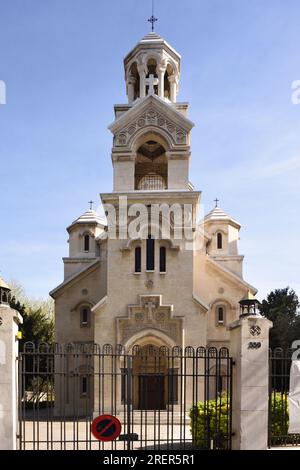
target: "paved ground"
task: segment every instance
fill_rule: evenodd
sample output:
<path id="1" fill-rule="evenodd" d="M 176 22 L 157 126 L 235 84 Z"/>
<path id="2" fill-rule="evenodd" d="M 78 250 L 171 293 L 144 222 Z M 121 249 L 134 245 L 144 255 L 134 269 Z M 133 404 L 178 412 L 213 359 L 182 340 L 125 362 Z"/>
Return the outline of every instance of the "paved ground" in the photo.
<path id="1" fill-rule="evenodd" d="M 77 422 L 50 422 L 42 421 L 38 422 L 30 421 L 22 422 L 21 430 L 22 440 L 22 449 L 29 450 L 120 450 L 127 449 L 127 442 L 116 441 L 112 443 L 99 443 L 92 435 L 90 431 L 90 423 L 85 421 Z M 171 448 L 188 450 L 191 446 L 191 433 L 188 425 L 182 426 L 175 424 L 173 426 L 165 424 L 153 424 L 144 423 L 133 425 L 132 433 L 137 433 L 139 440 L 130 444 L 130 449 L 158 449 L 158 445 L 162 449 Z M 121 433 L 127 433 L 125 428 Z"/>
<path id="2" fill-rule="evenodd" d="M 300 446 L 284 446 L 280 447 L 273 447 L 268 450 L 276 451 L 285 450 L 285 451 L 288 450 L 300 450 Z"/>

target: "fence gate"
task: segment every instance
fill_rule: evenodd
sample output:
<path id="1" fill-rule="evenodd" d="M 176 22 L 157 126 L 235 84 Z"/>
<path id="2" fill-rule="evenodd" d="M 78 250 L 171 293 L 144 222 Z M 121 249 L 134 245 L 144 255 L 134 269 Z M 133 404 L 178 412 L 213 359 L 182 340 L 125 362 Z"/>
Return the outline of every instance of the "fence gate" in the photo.
<path id="1" fill-rule="evenodd" d="M 226 348 L 185 348 L 175 347 L 171 350 L 164 347 L 158 348 L 152 345 L 141 347 L 135 346 L 129 353 L 121 346 L 113 347 L 109 345 L 100 346 L 92 344 L 49 345 L 41 344 L 36 347 L 31 343 L 26 343 L 19 361 L 19 449 L 24 450 L 127 450 L 144 449 L 151 450 L 230 449 L 232 432 L 231 422 L 232 398 L 232 360 Z M 104 414 L 114 415 L 121 421 L 122 431 L 119 439 L 109 443 L 96 441 L 91 432 L 91 423 L 95 417 Z"/>
<path id="2" fill-rule="evenodd" d="M 289 385 L 292 356 L 294 349 L 285 349 L 277 348 L 270 352 L 269 361 L 270 386 L 269 397 L 269 446 L 283 446 L 300 445 L 300 434 L 288 434 L 289 421 L 288 402 Z"/>

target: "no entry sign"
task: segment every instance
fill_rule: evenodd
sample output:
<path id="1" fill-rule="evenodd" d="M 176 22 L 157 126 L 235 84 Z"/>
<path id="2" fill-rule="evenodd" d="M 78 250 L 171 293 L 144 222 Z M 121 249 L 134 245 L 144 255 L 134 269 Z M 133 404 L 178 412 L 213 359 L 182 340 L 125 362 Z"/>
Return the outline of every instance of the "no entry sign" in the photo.
<path id="1" fill-rule="evenodd" d="M 118 438 L 121 432 L 121 424 L 119 420 L 115 417 L 111 415 L 103 415 L 94 419 L 91 426 L 91 430 L 93 435 L 97 440 L 106 442 L 114 440 Z"/>

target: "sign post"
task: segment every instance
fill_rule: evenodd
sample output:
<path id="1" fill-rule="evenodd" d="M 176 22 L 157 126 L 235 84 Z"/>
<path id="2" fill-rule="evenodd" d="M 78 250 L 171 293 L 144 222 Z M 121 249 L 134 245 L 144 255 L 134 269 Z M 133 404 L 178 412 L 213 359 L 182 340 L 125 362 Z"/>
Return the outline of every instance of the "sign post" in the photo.
<path id="1" fill-rule="evenodd" d="M 94 419 L 91 426 L 91 431 L 94 437 L 98 440 L 104 442 L 108 442 L 116 440 L 120 435 L 122 427 L 120 422 L 115 416 L 109 415 L 103 415 Z"/>

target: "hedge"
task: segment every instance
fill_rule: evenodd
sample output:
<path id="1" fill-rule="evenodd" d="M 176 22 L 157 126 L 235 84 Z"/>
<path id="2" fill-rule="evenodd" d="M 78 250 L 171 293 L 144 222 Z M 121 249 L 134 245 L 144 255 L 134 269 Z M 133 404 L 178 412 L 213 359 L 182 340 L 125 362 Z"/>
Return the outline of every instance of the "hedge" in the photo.
<path id="1" fill-rule="evenodd" d="M 199 448 L 210 448 L 212 439 L 216 448 L 222 449 L 227 448 L 229 436 L 229 416 L 230 411 L 227 396 L 225 395 L 216 400 L 211 400 L 204 403 L 200 402 L 190 410 L 190 416 L 191 420 L 190 424 L 192 437 L 194 444 Z M 270 427 L 271 439 L 274 444 L 279 443 L 284 440 L 284 444 L 300 442 L 300 435 L 288 435 L 289 424 L 288 405 L 287 395 L 277 392 L 272 394 L 271 401 L 270 415 L 271 423 Z"/>
<path id="2" fill-rule="evenodd" d="M 212 440 L 214 448 L 221 449 L 225 449 L 228 447 L 229 431 L 229 415 L 230 411 L 229 408 L 228 397 L 224 395 L 215 400 L 211 400 L 204 403 L 200 402 L 192 407 L 189 414 L 191 419 L 190 424 L 193 442 L 196 447 L 200 449 L 210 449 Z"/>

